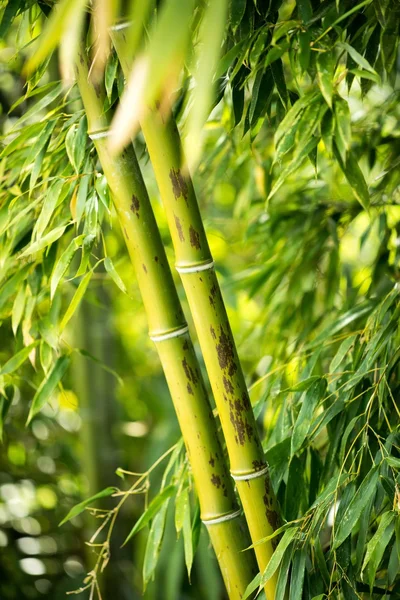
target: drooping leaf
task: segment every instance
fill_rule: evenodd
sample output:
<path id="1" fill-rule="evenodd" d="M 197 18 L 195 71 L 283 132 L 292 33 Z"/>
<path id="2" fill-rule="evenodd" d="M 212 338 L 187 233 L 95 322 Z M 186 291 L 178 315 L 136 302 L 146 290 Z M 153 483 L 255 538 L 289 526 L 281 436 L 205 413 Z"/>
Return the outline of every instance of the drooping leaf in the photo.
<path id="1" fill-rule="evenodd" d="M 116 492 L 118 492 L 118 488 L 114 487 L 108 487 L 89 498 L 88 498 L 73 507 L 59 524 L 61 526 L 73 518 L 77 516 L 83 512 L 86 508 L 92 504 L 97 500 L 110 496 Z"/>
<path id="2" fill-rule="evenodd" d="M 330 50 L 323 52 L 318 52 L 317 61 L 316 61 L 318 77 L 318 81 L 320 89 L 329 107 L 332 108 L 333 80 L 334 58 L 332 51 Z"/>
<path id="3" fill-rule="evenodd" d="M 18 352 L 7 361 L 0 370 L 0 375 L 4 375 L 9 374 L 13 372 L 19 368 L 27 359 L 34 348 L 40 343 L 38 339 L 31 344 Z"/>
<path id="4" fill-rule="evenodd" d="M 126 538 L 123 545 L 125 545 L 131 538 L 148 524 L 155 516 L 164 503 L 175 493 L 176 489 L 174 485 L 169 485 L 152 500 L 149 505 L 147 509 L 136 522 L 134 526 Z"/>
<path id="5" fill-rule="evenodd" d="M 165 528 L 165 524 L 169 500 L 168 498 L 161 507 L 152 522 L 147 541 L 143 567 L 143 584 L 145 590 L 148 583 L 154 575 L 158 560 Z"/>
<path id="6" fill-rule="evenodd" d="M 109 274 L 120 290 L 126 294 L 127 292 L 126 286 L 117 272 L 112 261 L 109 257 L 106 257 L 104 261 L 104 265 L 107 272 Z"/>
<path id="7" fill-rule="evenodd" d="M 60 324 L 59 329 L 60 335 L 64 329 L 69 321 L 72 317 L 80 303 L 90 282 L 90 280 L 94 272 L 91 270 L 83 277 L 73 297 L 63 318 Z"/>
<path id="8" fill-rule="evenodd" d="M 291 442 L 291 455 L 293 456 L 300 448 L 306 437 L 310 427 L 313 414 L 318 402 L 322 400 L 327 386 L 327 383 L 325 379 L 318 379 L 317 381 L 313 382 L 309 389 L 303 395 L 303 400 L 300 412 L 294 426 Z"/>
<path id="9" fill-rule="evenodd" d="M 376 487 L 379 477 L 379 465 L 375 465 L 369 472 L 356 492 L 341 520 L 338 525 L 333 542 L 333 549 L 338 548 L 351 533 L 370 498 L 376 491 Z"/>
<path id="10" fill-rule="evenodd" d="M 31 405 L 27 422 L 28 425 L 33 418 L 43 407 L 47 403 L 55 389 L 61 380 L 69 365 L 70 361 L 70 356 L 64 355 L 59 357 L 48 377 L 44 379 L 36 392 Z"/>

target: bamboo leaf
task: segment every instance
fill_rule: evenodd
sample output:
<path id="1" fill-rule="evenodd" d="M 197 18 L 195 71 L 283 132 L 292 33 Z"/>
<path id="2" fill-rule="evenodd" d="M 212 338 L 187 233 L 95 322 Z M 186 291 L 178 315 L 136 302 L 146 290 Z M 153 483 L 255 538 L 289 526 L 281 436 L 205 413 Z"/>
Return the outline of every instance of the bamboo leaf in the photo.
<path id="1" fill-rule="evenodd" d="M 87 139 L 87 125 L 86 116 L 84 116 L 80 119 L 79 123 L 74 140 L 73 154 L 74 160 L 74 166 L 77 173 L 79 173 L 85 156 L 86 145 Z"/>
<path id="2" fill-rule="evenodd" d="M 56 291 L 59 283 L 61 279 L 64 275 L 68 268 L 73 258 L 77 248 L 76 240 L 74 239 L 60 257 L 55 266 L 52 273 L 50 281 L 50 297 L 52 301 Z"/>
<path id="3" fill-rule="evenodd" d="M 153 105 L 157 100 L 168 80 L 177 77 L 184 59 L 190 30 L 189 24 L 193 13 L 193 0 L 189 0 L 183 3 L 179 0 L 171 0 L 162 5 L 156 24 L 149 36 L 150 40 L 146 52 L 138 57 L 134 64 L 125 89 L 111 126 L 111 134 L 109 142 L 111 151 L 117 152 L 126 145 L 137 130 L 139 121 L 143 116 L 148 107 Z M 213 7 L 221 3 L 212 3 Z"/>
<path id="4" fill-rule="evenodd" d="M 377 465 L 371 469 L 356 492 L 344 514 L 342 519 L 338 525 L 333 542 L 333 549 L 338 548 L 351 533 L 357 522 L 363 510 L 367 504 L 370 498 L 376 491 L 376 487 L 379 477 L 379 465 Z"/>
<path id="5" fill-rule="evenodd" d="M 84 0 L 62 0 L 57 3 L 53 9 L 42 34 L 39 38 L 36 51 L 30 57 L 25 67 L 26 73 L 32 73 L 40 64 L 55 48 L 59 42 L 64 31 L 66 24 L 73 24 L 73 18 L 77 19 L 77 12 L 83 10 L 85 4 Z"/>
<path id="6" fill-rule="evenodd" d="M 74 314 L 82 299 L 84 295 L 89 284 L 91 278 L 94 272 L 91 270 L 83 277 L 73 297 L 63 318 L 59 327 L 60 335 Z"/>
<path id="7" fill-rule="evenodd" d="M 395 530 L 395 526 L 393 520 L 385 529 L 382 533 L 375 548 L 369 561 L 368 572 L 368 578 L 371 592 L 376 578 L 376 572 L 381 562 L 383 555 L 389 544 Z"/>
<path id="8" fill-rule="evenodd" d="M 48 377 L 45 378 L 42 382 L 34 396 L 27 421 L 28 425 L 33 418 L 43 407 L 48 401 L 59 382 L 60 382 L 68 367 L 70 362 L 70 357 L 66 355 L 59 357 Z"/>
<path id="9" fill-rule="evenodd" d="M 174 485 L 169 485 L 157 496 L 151 501 L 147 509 L 141 516 L 137 521 L 125 540 L 123 546 L 137 533 L 147 525 L 150 521 L 154 517 L 165 502 L 174 494 L 176 489 Z"/>
<path id="10" fill-rule="evenodd" d="M 294 426 L 291 442 L 291 456 L 293 456 L 300 448 L 305 440 L 310 427 L 313 414 L 316 407 L 325 394 L 327 383 L 325 379 L 319 379 L 312 384 L 307 392 L 303 393 L 303 400 L 300 412 Z"/>
<path id="11" fill-rule="evenodd" d="M 108 487 L 87 499 L 76 505 L 70 510 L 66 516 L 58 525 L 61 526 L 73 518 L 80 514 L 89 506 L 94 502 L 99 499 L 110 496 L 116 492 L 118 492 L 118 488 L 114 487 Z"/>
<path id="12" fill-rule="evenodd" d="M 305 549 L 297 549 L 294 554 L 291 576 L 290 588 L 289 595 L 289 600 L 301 600 L 304 582 L 305 570 L 306 559 L 307 555 Z"/>
<path id="13" fill-rule="evenodd" d="M 0 370 L 0 375 L 4 375 L 9 374 L 13 372 L 19 368 L 26 360 L 33 349 L 40 343 L 38 339 L 31 344 L 18 352 L 7 361 Z"/>
<path id="14" fill-rule="evenodd" d="M 379 76 L 370 64 L 356 49 L 345 42 L 339 42 L 337 45 L 347 51 L 354 61 L 363 69 L 370 72 L 377 78 L 379 83 Z"/>
<path id="15" fill-rule="evenodd" d="M 343 99 L 339 97 L 335 99 L 334 107 L 335 117 L 335 142 L 343 163 L 345 163 L 347 151 L 351 148 L 351 118 L 348 103 Z"/>
<path id="16" fill-rule="evenodd" d="M 7 302 L 11 295 L 15 293 L 19 288 L 20 283 L 25 279 L 31 266 L 30 265 L 26 265 L 19 269 L 13 276 L 9 278 L 7 282 L 0 287 L 0 310 L 4 305 Z"/>
<path id="17" fill-rule="evenodd" d="M 316 138 L 312 138 L 303 148 L 292 160 L 286 168 L 282 172 L 273 186 L 268 196 L 267 201 L 269 201 L 282 185 L 295 170 L 300 166 L 303 161 L 308 155 L 317 145 L 318 141 Z"/>
<path id="18" fill-rule="evenodd" d="M 234 32 L 240 24 L 244 15 L 246 7 L 247 0 L 231 0 L 230 3 L 230 12 L 229 10 L 230 24 Z"/>
<path id="19" fill-rule="evenodd" d="M 319 52 L 318 54 L 316 63 L 317 67 L 318 81 L 320 89 L 329 107 L 332 108 L 333 80 L 333 75 L 334 65 L 333 61 L 334 57 L 331 51 L 326 51 L 324 52 Z"/>
<path id="20" fill-rule="evenodd" d="M 33 235 L 36 239 L 40 239 L 50 220 L 53 214 L 59 200 L 64 182 L 62 180 L 58 180 L 54 183 L 53 183 L 45 195 L 45 198 L 41 212 L 38 218 L 34 228 Z"/>
<path id="21" fill-rule="evenodd" d="M 183 532 L 184 548 L 185 560 L 189 581 L 193 562 L 193 550 L 192 529 L 191 525 L 190 504 L 189 493 L 188 488 L 185 488 L 181 494 L 181 500 L 182 524 Z"/>
<path id="22" fill-rule="evenodd" d="M 259 588 L 261 590 L 264 586 L 267 581 L 272 577 L 278 568 L 288 547 L 296 535 L 298 530 L 295 526 L 286 530 L 281 539 L 268 564 L 261 577 Z"/>
<path id="23" fill-rule="evenodd" d="M 255 591 L 257 589 L 260 587 L 261 578 L 261 574 L 257 572 L 257 574 L 253 579 L 247 586 L 243 596 L 242 600 L 245 600 L 252 596 L 252 595 Z"/>
<path id="24" fill-rule="evenodd" d="M 371 539 L 368 543 L 362 567 L 361 572 L 362 573 L 368 564 L 371 559 L 376 548 L 380 540 L 386 529 L 392 522 L 395 516 L 395 515 L 392 511 L 388 511 L 383 514 L 380 520 L 378 528 L 375 533 Z"/>
<path id="25" fill-rule="evenodd" d="M 161 545 L 165 528 L 166 517 L 169 500 L 168 498 L 167 500 L 161 507 L 159 511 L 153 519 L 147 541 L 143 567 L 143 573 L 144 591 L 146 588 L 148 583 L 153 576 L 156 568 L 161 548 Z"/>
<path id="26" fill-rule="evenodd" d="M 348 154 L 346 163 L 343 162 L 341 157 L 335 144 L 334 143 L 333 148 L 334 154 L 346 178 L 352 189 L 354 195 L 364 209 L 368 210 L 370 202 L 370 198 L 368 188 L 362 172 L 356 160 L 350 151 Z"/>
<path id="27" fill-rule="evenodd" d="M 15 337 L 19 325 L 21 321 L 25 306 L 26 298 L 26 287 L 20 285 L 13 305 L 12 312 L 12 329 Z"/>
<path id="28" fill-rule="evenodd" d="M 106 270 L 120 290 L 126 294 L 127 294 L 127 290 L 125 285 L 115 268 L 112 261 L 109 257 L 106 257 L 104 261 L 104 265 Z"/>
<path id="29" fill-rule="evenodd" d="M 33 117 L 37 117 L 40 112 L 45 108 L 51 103 L 56 100 L 63 90 L 62 84 L 59 84 L 47 94 L 37 102 L 21 116 L 15 124 L 12 131 L 16 130 L 27 120 Z"/>
<path id="30" fill-rule="evenodd" d="M 312 91 L 307 93 L 296 101 L 292 107 L 290 108 L 285 117 L 281 122 L 278 127 L 275 133 L 274 138 L 274 142 L 276 147 L 278 146 L 280 141 L 293 127 L 300 117 L 300 112 L 305 108 L 315 101 L 318 95 L 315 91 Z"/>
<path id="31" fill-rule="evenodd" d="M 200 29 L 199 40 L 199 46 L 202 50 L 197 57 L 197 62 L 194 76 L 196 84 L 192 107 L 188 117 L 186 133 L 184 141 L 186 158 L 188 162 L 189 170 L 194 168 L 201 155 L 203 128 L 208 116 L 213 99 L 214 89 L 214 75 L 217 68 L 226 21 L 228 0 L 219 0 L 219 2 L 210 2 L 205 9 Z"/>
<path id="32" fill-rule="evenodd" d="M 54 229 L 37 241 L 33 243 L 29 246 L 20 254 L 20 258 L 34 254 L 42 250 L 56 241 L 62 236 L 67 226 L 63 225 Z"/>
<path id="33" fill-rule="evenodd" d="M 9 388 L 5 388 L 5 390 L 0 392 L 0 442 L 3 442 L 3 433 L 5 421 L 9 410 L 13 402 L 15 396 L 18 392 L 18 388 L 14 386 L 10 386 Z M 13 395 L 9 395 L 8 390 L 12 387 L 13 391 Z"/>
<path id="34" fill-rule="evenodd" d="M 349 351 L 352 346 L 357 338 L 357 333 L 346 338 L 341 344 L 337 352 L 331 362 L 329 369 L 331 373 L 335 372 L 345 358 Z"/>

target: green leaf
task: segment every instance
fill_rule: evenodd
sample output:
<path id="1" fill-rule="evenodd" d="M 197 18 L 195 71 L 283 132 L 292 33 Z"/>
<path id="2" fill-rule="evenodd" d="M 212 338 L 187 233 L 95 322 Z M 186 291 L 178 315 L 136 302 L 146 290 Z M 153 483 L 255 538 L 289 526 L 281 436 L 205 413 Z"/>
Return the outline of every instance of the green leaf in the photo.
<path id="1" fill-rule="evenodd" d="M 161 507 L 159 511 L 154 518 L 152 522 L 147 541 L 143 567 L 143 575 L 144 589 L 146 589 L 148 583 L 153 576 L 158 562 L 165 526 L 168 504 L 168 499 Z"/>
<path id="2" fill-rule="evenodd" d="M 247 0 L 230 0 L 230 24 L 234 32 L 240 24 L 244 15 L 246 7 Z"/>
<path id="3" fill-rule="evenodd" d="M 301 392 L 306 390 L 310 388 L 313 383 L 320 380 L 320 376 L 312 376 L 302 380 L 293 386 L 284 390 L 284 391 L 297 392 Z"/>
<path id="4" fill-rule="evenodd" d="M 79 123 L 74 140 L 73 154 L 74 162 L 73 164 L 77 173 L 79 173 L 85 156 L 86 145 L 87 141 L 87 125 L 86 116 L 84 116 L 80 119 Z"/>
<path id="5" fill-rule="evenodd" d="M 296 101 L 292 107 L 290 108 L 285 117 L 281 122 L 278 127 L 275 133 L 274 138 L 274 142 L 276 147 L 278 146 L 282 138 L 286 135 L 291 131 L 293 127 L 300 117 L 301 111 L 315 101 L 318 95 L 315 91 L 312 91 L 307 93 Z"/>
<path id="6" fill-rule="evenodd" d="M 77 248 L 75 239 L 74 239 L 60 257 L 54 267 L 53 272 L 51 276 L 50 283 L 50 297 L 52 301 L 53 299 L 59 283 L 61 279 L 64 275 L 68 268 L 73 258 Z"/>
<path id="7" fill-rule="evenodd" d="M 146 526 L 157 513 L 164 503 L 174 494 L 176 489 L 174 485 L 169 485 L 157 496 L 151 501 L 147 509 L 140 517 L 137 521 L 125 540 L 123 546 L 137 533 Z"/>
<path id="8" fill-rule="evenodd" d="M 6 362 L 0 370 L 0 375 L 4 375 L 9 374 L 13 372 L 19 368 L 26 360 L 33 349 L 39 344 L 39 339 L 34 342 L 18 352 L 11 358 Z"/>
<path id="9" fill-rule="evenodd" d="M 37 117 L 39 113 L 51 103 L 56 100 L 63 90 L 62 84 L 60 83 L 53 89 L 47 94 L 37 102 L 28 110 L 21 116 L 15 124 L 12 131 L 16 130 L 21 126 L 23 122 L 33 117 Z"/>
<path id="10" fill-rule="evenodd" d="M 335 126 L 335 119 L 332 111 L 327 111 L 323 116 L 321 123 L 321 136 L 324 143 L 326 149 L 330 156 L 332 153 L 332 147 L 333 137 Z"/>
<path id="11" fill-rule="evenodd" d="M 371 591 L 374 583 L 376 579 L 376 572 L 381 562 L 383 555 L 385 551 L 388 547 L 391 539 L 395 530 L 395 525 L 392 521 L 382 532 L 381 536 L 379 537 L 378 542 L 373 551 L 369 562 L 368 573 L 368 578 Z"/>
<path id="12" fill-rule="evenodd" d="M 338 525 L 333 542 L 333 550 L 339 547 L 351 533 L 361 515 L 371 496 L 376 492 L 376 488 L 379 477 L 379 465 L 375 465 L 369 472 L 356 492 L 345 512 L 342 519 Z"/>
<path id="13" fill-rule="evenodd" d="M 190 582 L 190 575 L 193 562 L 193 548 L 192 533 L 190 509 L 190 501 L 188 488 L 185 488 L 181 493 L 179 497 L 179 509 L 177 505 L 176 511 L 180 513 L 180 518 L 183 531 L 184 547 L 185 561 L 189 580 Z"/>
<path id="14" fill-rule="evenodd" d="M 294 554 L 290 583 L 289 600 L 301 600 L 304 582 L 305 570 L 305 566 L 307 554 L 304 549 L 297 549 Z"/>
<path id="15" fill-rule="evenodd" d="M 29 245 L 20 255 L 20 258 L 31 255 L 38 252 L 42 250 L 53 243 L 61 237 L 66 229 L 67 225 L 63 225 L 54 229 L 38 240 Z"/>
<path id="16" fill-rule="evenodd" d="M 105 71 L 105 86 L 108 100 L 111 101 L 111 99 L 114 82 L 115 81 L 118 67 L 118 58 L 116 53 L 111 53 L 108 59 Z"/>
<path id="17" fill-rule="evenodd" d="M 298 527 L 294 527 L 287 529 L 280 540 L 278 545 L 273 554 L 271 559 L 268 564 L 261 577 L 259 588 L 262 589 L 267 581 L 272 577 L 278 568 L 282 560 L 286 550 L 296 535 L 298 531 Z"/>
<path id="18" fill-rule="evenodd" d="M 268 196 L 267 201 L 269 201 L 282 185 L 282 184 L 286 182 L 289 176 L 300 166 L 303 161 L 313 149 L 317 146 L 318 142 L 317 138 L 313 137 L 303 148 L 292 160 L 286 168 L 282 172 L 273 186 Z"/>
<path id="19" fill-rule="evenodd" d="M 318 79 L 318 83 L 321 91 L 329 107 L 332 108 L 333 80 L 334 62 L 334 56 L 331 50 L 323 52 L 318 52 L 317 61 L 316 60 Z"/>
<path id="20" fill-rule="evenodd" d="M 104 265 L 107 272 L 111 277 L 120 290 L 126 294 L 127 292 L 126 286 L 115 269 L 113 263 L 109 257 L 106 257 L 104 261 Z"/>
<path id="21" fill-rule="evenodd" d="M 83 512 L 87 507 L 97 500 L 106 497 L 110 496 L 116 492 L 118 492 L 118 488 L 114 487 L 108 487 L 94 495 L 80 503 L 76 505 L 69 511 L 67 515 L 58 525 L 61 526 L 73 518 L 77 516 Z"/>
<path id="22" fill-rule="evenodd" d="M 376 548 L 380 540 L 386 529 L 392 522 L 395 516 L 394 512 L 389 511 L 384 513 L 381 517 L 378 528 L 375 533 L 371 539 L 368 543 L 361 571 L 365 569 L 371 559 Z"/>
<path id="23" fill-rule="evenodd" d="M 325 379 L 319 379 L 312 384 L 307 392 L 303 393 L 303 400 L 300 412 L 295 423 L 291 440 L 291 455 L 293 456 L 301 447 L 306 437 L 310 427 L 314 411 L 320 400 L 322 400 L 326 391 L 327 383 Z"/>
<path id="24" fill-rule="evenodd" d="M 36 239 L 40 239 L 50 220 L 53 214 L 59 200 L 64 183 L 62 180 L 58 180 L 52 184 L 45 194 L 45 198 L 41 212 L 38 218 L 34 228 L 33 235 Z"/>
<path id="25" fill-rule="evenodd" d="M 60 324 L 59 331 L 60 335 L 64 329 L 69 321 L 72 317 L 81 301 L 84 295 L 89 284 L 91 278 L 94 272 L 91 270 L 83 277 L 76 291 Z"/>
<path id="26" fill-rule="evenodd" d="M 0 442 L 3 442 L 3 431 L 6 418 L 9 410 L 13 402 L 15 396 L 18 392 L 18 388 L 15 386 L 11 386 L 0 392 Z M 8 391 L 12 388 L 13 390 L 13 394 L 9 396 Z"/>
<path id="27" fill-rule="evenodd" d="M 349 351 L 352 346 L 357 338 L 357 334 L 353 334 L 348 337 L 342 342 L 329 367 L 329 372 L 331 373 L 335 372 L 345 358 Z"/>
<path id="28" fill-rule="evenodd" d="M 247 586 L 243 596 L 242 600 L 245 600 L 251 596 L 258 587 L 259 589 L 261 579 L 261 575 L 262 574 L 258 573 L 257 574 L 253 579 Z"/>
<path id="29" fill-rule="evenodd" d="M 216 81 L 226 73 L 236 58 L 238 57 L 245 46 L 247 40 L 243 40 L 232 47 L 225 55 L 220 58 L 215 74 L 214 79 Z"/>
<path id="30" fill-rule="evenodd" d="M 33 418 L 43 407 L 46 404 L 68 368 L 70 361 L 70 356 L 65 355 L 58 358 L 49 376 L 44 379 L 36 392 L 32 402 L 27 422 L 28 425 Z"/>
<path id="31" fill-rule="evenodd" d="M 348 103 L 343 99 L 337 96 L 334 103 L 335 121 L 335 143 L 343 163 L 345 163 L 347 151 L 351 148 L 351 118 Z"/>
<path id="32" fill-rule="evenodd" d="M 12 329 L 15 337 L 22 318 L 25 306 L 26 298 L 26 286 L 20 285 L 17 294 L 15 298 L 12 310 Z"/>
<path id="33" fill-rule="evenodd" d="M 345 42 L 339 42 L 337 45 L 347 51 L 352 58 L 361 68 L 374 74 L 379 83 L 379 76 L 367 60 L 354 48 Z"/>
<path id="34" fill-rule="evenodd" d="M 6 283 L 0 286 L 0 310 L 8 300 L 12 294 L 19 290 L 19 287 L 21 283 L 26 277 L 32 265 L 26 265 L 19 269 L 12 277 L 8 279 Z"/>
<path id="35" fill-rule="evenodd" d="M 334 154 L 346 178 L 352 189 L 354 195 L 364 209 L 368 210 L 370 202 L 370 198 L 368 188 L 362 172 L 356 160 L 351 152 L 348 153 L 346 163 L 343 163 L 342 159 L 335 144 L 334 143 L 333 148 Z"/>
<path id="36" fill-rule="evenodd" d="M 36 45 L 37 47 L 36 51 L 32 54 L 27 63 L 25 69 L 27 73 L 32 73 L 40 64 L 55 48 L 59 42 L 65 30 L 67 25 L 73 25 L 73 20 L 78 18 L 77 12 L 84 9 L 85 3 L 83 0 L 60 0 L 53 9 L 49 18 L 45 25 L 44 31 L 40 36 Z"/>

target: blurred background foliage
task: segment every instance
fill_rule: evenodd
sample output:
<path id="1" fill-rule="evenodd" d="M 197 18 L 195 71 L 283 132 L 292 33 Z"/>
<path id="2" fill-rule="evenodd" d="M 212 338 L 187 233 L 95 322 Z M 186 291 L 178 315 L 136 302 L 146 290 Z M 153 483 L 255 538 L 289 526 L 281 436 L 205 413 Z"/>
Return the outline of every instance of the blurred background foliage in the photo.
<path id="1" fill-rule="evenodd" d="M 398 298 L 400 231 L 400 118 L 398 76 L 399 8 L 397 2 L 261 2 L 231 1 L 227 35 L 220 64 L 220 95 L 204 128 L 202 157 L 193 176 L 232 326 L 264 439 L 273 481 L 286 520 L 298 523 L 297 544 L 289 546 L 282 572 L 288 574 L 290 562 L 303 565 L 304 598 L 399 598 L 399 362 Z M 0 213 L 1 420 L 3 440 L 0 450 L 0 598 L 64 598 L 67 591 L 78 590 L 94 563 L 95 549 L 87 544 L 99 521 L 85 511 L 61 527 L 57 526 L 75 504 L 109 486 L 127 487 L 115 469 L 144 472 L 179 439 L 179 430 L 155 350 L 148 338 L 145 315 L 108 193 L 86 135 L 85 119 L 75 90 L 61 86 L 57 53 L 47 58 L 26 83 L 23 68 L 35 38 L 52 8 L 52 2 L 2 2 L 0 69 L 2 143 Z M 182 537 L 176 542 L 173 503 L 169 504 L 166 528 L 155 577 L 143 596 L 147 599 L 202 598 L 212 600 L 224 597 L 220 576 L 205 533 L 201 534 L 190 585 L 185 570 Z M 142 596 L 142 567 L 147 537 L 145 528 L 126 546 L 120 547 L 144 507 L 142 496 L 132 496 L 122 507 L 113 532 L 110 562 L 101 578 L 103 597 L 133 598 Z M 29 426 L 25 426 L 32 397 L 55 362 L 60 346 L 57 330 L 86 271 L 91 274 L 84 297 L 63 331 L 62 347 L 72 350 L 67 374 Z M 135 143 L 170 262 L 174 260 L 167 226 L 140 132 Z M 79 232 L 82 236 L 49 304 L 49 283 L 54 266 Z M 109 106 L 114 106 L 124 86 L 115 56 L 111 53 L 106 64 Z M 185 70 L 174 110 L 183 129 L 187 124 L 191 72 Z M 54 233 L 29 262 L 20 259 L 21 251 Z M 307 100 L 292 122 L 282 121 L 299 97 Z M 175 484 L 178 488 L 186 462 L 182 451 L 175 467 Z M 151 474 L 152 489 L 158 489 L 166 462 Z M 115 499 L 105 497 L 95 506 L 110 509 Z M 352 522 L 347 537 L 340 524 L 344 515 Z M 16 354 L 28 345 L 30 358 Z M 6 362 L 14 355 L 22 357 L 13 366 Z"/>

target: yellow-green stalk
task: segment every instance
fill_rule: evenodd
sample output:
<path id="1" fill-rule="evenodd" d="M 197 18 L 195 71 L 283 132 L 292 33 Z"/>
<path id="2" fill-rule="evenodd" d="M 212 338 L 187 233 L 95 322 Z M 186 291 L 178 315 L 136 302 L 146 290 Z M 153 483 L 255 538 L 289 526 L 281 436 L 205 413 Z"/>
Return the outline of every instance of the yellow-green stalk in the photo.
<path id="1" fill-rule="evenodd" d="M 114 204 L 134 268 L 148 318 L 150 338 L 155 342 L 171 394 L 185 443 L 201 508 L 201 517 L 208 529 L 230 599 L 239 600 L 256 572 L 256 565 L 252 551 L 241 552 L 250 544 L 246 524 L 237 507 L 234 491 L 224 459 L 213 415 L 200 370 L 148 196 L 132 145 L 117 157 L 110 155 L 107 148 L 108 121 L 102 111 L 102 103 L 89 79 L 86 58 L 81 50 L 76 65 L 77 82 L 87 116 L 89 130 L 110 189 Z"/>
<path id="2" fill-rule="evenodd" d="M 230 460 L 231 475 L 235 481 L 243 506 L 253 543 L 271 535 L 279 526 L 279 513 L 276 499 L 274 495 L 248 392 L 216 274 L 192 181 L 185 168 L 179 132 L 173 119 L 165 120 L 157 110 L 151 110 L 141 119 L 141 127 L 166 212 L 176 257 L 176 268 L 181 277 L 189 303 L 219 414 Z M 132 58 L 125 40 L 124 30 L 119 27 L 111 30 L 111 36 L 126 77 L 131 67 Z M 256 546 L 255 550 L 260 570 L 263 572 L 272 556 L 277 540 L 272 540 Z M 273 600 L 276 592 L 277 576 L 273 576 L 267 583 L 265 589 L 268 600 Z"/>

